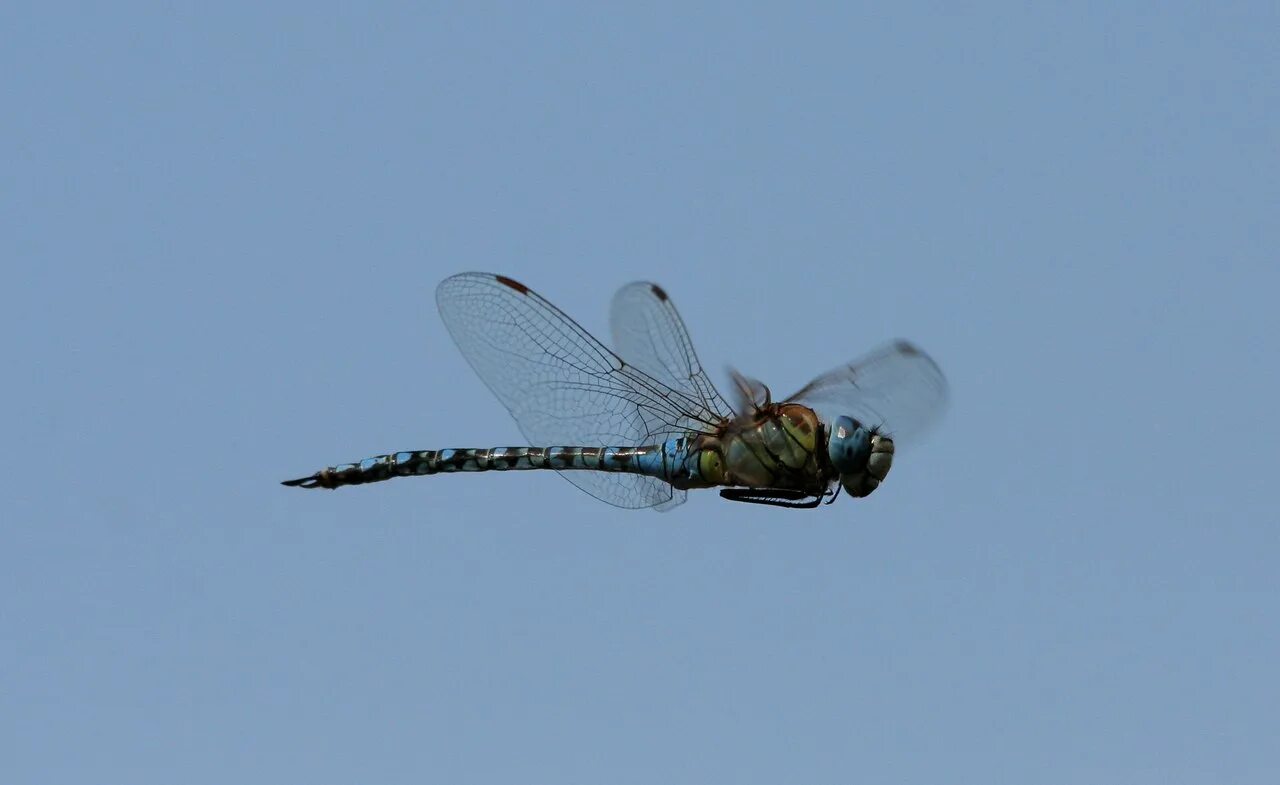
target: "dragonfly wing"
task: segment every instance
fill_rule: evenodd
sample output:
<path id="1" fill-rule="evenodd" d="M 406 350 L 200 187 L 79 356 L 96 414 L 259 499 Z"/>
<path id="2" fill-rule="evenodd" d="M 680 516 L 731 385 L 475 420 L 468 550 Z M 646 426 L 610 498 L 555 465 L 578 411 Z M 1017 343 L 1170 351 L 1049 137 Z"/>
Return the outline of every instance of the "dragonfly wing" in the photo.
<path id="1" fill-rule="evenodd" d="M 735 389 L 735 400 L 739 411 L 746 413 L 756 411 L 770 403 L 770 391 L 764 383 L 756 379 L 746 376 L 734 369 L 730 369 L 729 373 L 734 383 Z"/>
<path id="2" fill-rule="evenodd" d="M 671 498 L 664 502 L 660 502 L 652 507 L 654 510 L 660 512 L 668 512 L 682 504 L 687 500 L 687 491 L 673 488 Z"/>
<path id="3" fill-rule="evenodd" d="M 733 419 L 735 413 L 718 391 L 701 366 L 684 323 L 670 298 L 662 288 L 650 282 L 635 282 L 621 288 L 612 299 L 610 318 L 611 331 L 616 351 L 630 364 L 700 404 L 700 418 L 713 420 Z"/>
<path id="4" fill-rule="evenodd" d="M 825 415 L 849 415 L 870 426 L 878 426 L 897 441 L 911 444 L 936 424 L 945 410 L 948 398 L 948 386 L 944 375 L 933 359 L 909 342 L 900 340 L 886 345 L 861 358 L 819 376 L 787 399 L 807 405 Z"/>
<path id="5" fill-rule="evenodd" d="M 437 303 L 443 321 L 466 360 L 507 409 L 526 438 L 535 446 L 620 446 L 654 444 L 690 431 L 714 428 L 698 400 L 629 365 L 543 297 L 513 279 L 486 273 L 467 273 L 448 278 L 437 288 Z M 575 471 L 560 474 L 583 490 L 608 503 L 627 508 L 650 507 L 672 503 L 677 491 L 660 479 L 635 474 Z"/>
<path id="6" fill-rule="evenodd" d="M 615 295 L 611 303 L 610 324 L 615 349 L 628 363 L 683 394 L 699 406 L 697 421 L 688 423 L 693 431 L 705 429 L 702 423 L 734 418 L 734 412 L 718 391 L 700 364 L 684 322 L 667 293 L 658 285 L 648 282 L 635 282 L 621 288 Z M 686 491 L 676 491 L 671 501 L 655 506 L 660 511 L 670 510 L 685 500 Z"/>

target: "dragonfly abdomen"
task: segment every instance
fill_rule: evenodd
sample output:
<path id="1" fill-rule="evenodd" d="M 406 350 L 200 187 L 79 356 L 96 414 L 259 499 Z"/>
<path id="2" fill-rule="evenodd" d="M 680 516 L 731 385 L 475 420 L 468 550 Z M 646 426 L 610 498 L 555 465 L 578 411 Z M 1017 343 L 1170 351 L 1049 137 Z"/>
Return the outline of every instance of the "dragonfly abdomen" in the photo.
<path id="1" fill-rule="evenodd" d="M 397 477 L 429 475 L 440 473 L 521 470 L 584 470 L 633 473 L 666 478 L 670 473 L 668 467 L 681 463 L 683 448 L 682 440 L 670 440 L 662 445 L 626 447 L 522 447 L 466 448 L 398 452 L 371 457 L 357 462 L 325 468 L 308 477 L 282 482 L 288 486 L 310 488 L 332 488 L 383 481 Z"/>

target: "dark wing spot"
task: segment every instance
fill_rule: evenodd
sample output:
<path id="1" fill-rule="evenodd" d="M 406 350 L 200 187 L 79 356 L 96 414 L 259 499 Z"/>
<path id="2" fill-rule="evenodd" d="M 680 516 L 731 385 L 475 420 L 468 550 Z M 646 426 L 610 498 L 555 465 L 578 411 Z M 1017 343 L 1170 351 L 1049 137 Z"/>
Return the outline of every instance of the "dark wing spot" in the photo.
<path id="1" fill-rule="evenodd" d="M 654 295 L 659 299 L 664 302 L 669 299 L 667 293 L 659 286 L 655 284 L 651 284 L 651 289 Z"/>
<path id="2" fill-rule="evenodd" d="M 504 285 L 522 294 L 528 294 L 529 288 L 521 283 L 505 276 L 499 275 L 495 275 L 495 280 L 499 283 Z"/>
<path id="3" fill-rule="evenodd" d="M 895 343 L 895 349 L 901 354 L 908 356 L 914 356 L 920 354 L 920 350 L 908 341 L 900 340 Z"/>

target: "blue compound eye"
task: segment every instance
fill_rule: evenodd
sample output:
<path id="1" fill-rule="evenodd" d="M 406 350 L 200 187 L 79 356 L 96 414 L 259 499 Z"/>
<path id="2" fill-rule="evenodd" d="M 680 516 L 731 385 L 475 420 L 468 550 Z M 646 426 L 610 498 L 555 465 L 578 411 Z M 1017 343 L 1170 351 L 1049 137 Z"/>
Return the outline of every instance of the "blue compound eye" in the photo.
<path id="1" fill-rule="evenodd" d="M 840 416 L 835 419 L 831 429 L 828 446 L 829 456 L 833 466 L 839 474 L 844 475 L 865 471 L 872 452 L 871 432 L 850 417 Z"/>

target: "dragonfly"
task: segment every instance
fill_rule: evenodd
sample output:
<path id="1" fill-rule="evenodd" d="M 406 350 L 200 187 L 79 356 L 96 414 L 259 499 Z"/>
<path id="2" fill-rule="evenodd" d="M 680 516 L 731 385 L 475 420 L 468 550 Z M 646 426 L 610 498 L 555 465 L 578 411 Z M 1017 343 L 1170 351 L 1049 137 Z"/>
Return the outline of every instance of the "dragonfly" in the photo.
<path id="1" fill-rule="evenodd" d="M 729 501 L 808 509 L 836 499 L 842 489 L 852 497 L 867 497 L 887 479 L 898 443 L 913 442 L 937 422 L 947 405 L 948 385 L 937 363 L 908 341 L 896 340 L 818 376 L 791 395 L 775 402 L 767 386 L 733 371 L 733 402 L 721 395 L 700 364 L 686 327 L 667 291 L 652 282 L 636 282 L 619 289 L 610 306 L 611 349 L 533 289 L 504 275 L 472 272 L 449 277 L 436 288 L 437 307 L 447 329 L 466 361 L 510 413 L 530 446 L 400 451 L 333 466 L 282 484 L 295 487 L 329 489 L 406 477 L 461 472 L 552 470 L 597 499 L 622 508 L 669 510 L 685 501 L 689 490 L 715 488 Z"/>

